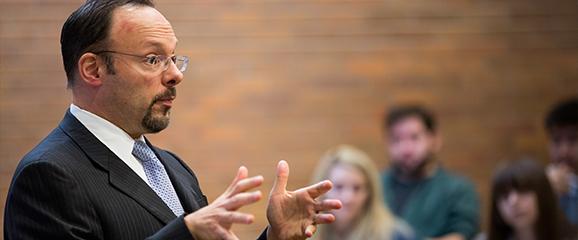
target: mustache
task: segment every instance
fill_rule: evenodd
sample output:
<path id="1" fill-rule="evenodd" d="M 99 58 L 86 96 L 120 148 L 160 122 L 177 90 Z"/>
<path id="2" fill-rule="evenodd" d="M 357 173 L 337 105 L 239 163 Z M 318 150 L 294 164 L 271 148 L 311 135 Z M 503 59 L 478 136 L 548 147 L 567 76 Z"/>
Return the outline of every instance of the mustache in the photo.
<path id="1" fill-rule="evenodd" d="M 170 87 L 172 88 L 168 88 L 167 90 L 160 94 L 156 95 L 153 99 L 152 103 L 153 103 L 159 100 L 164 99 L 172 98 L 176 98 L 176 88 L 174 87 Z"/>

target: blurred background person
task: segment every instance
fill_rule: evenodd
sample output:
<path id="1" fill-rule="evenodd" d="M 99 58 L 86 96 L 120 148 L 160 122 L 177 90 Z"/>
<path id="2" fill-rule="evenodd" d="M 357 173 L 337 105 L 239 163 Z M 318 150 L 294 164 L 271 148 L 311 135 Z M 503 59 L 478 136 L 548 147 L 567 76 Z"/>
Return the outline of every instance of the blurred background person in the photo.
<path id="1" fill-rule="evenodd" d="M 545 125 L 549 141 L 550 164 L 547 168 L 547 173 L 555 191 L 558 195 L 561 208 L 564 212 L 569 221 L 575 225 L 578 225 L 578 179 L 576 174 L 578 171 L 578 96 L 564 101 L 554 106 L 545 119 Z"/>
<path id="2" fill-rule="evenodd" d="M 364 151 L 349 145 L 340 145 L 327 151 L 322 158 L 315 171 L 313 181 L 321 179 L 330 179 L 335 186 L 325 197 L 339 199 L 343 205 L 341 209 L 333 212 L 337 219 L 333 224 L 325 225 L 320 225 L 318 230 L 312 239 L 329 240 L 392 239 L 398 240 L 407 239 L 414 239 L 412 231 L 407 224 L 395 218 L 383 204 L 382 190 L 378 171 L 371 158 Z"/>
<path id="3" fill-rule="evenodd" d="M 526 159 L 510 162 L 496 171 L 492 181 L 489 238 L 490 240 L 519 239 L 527 240 L 542 239 L 551 239 L 555 240 L 566 239 L 576 239 L 576 229 L 572 227 L 567 222 L 560 210 L 553 190 L 547 178 L 543 167 L 535 161 Z"/>
<path id="4" fill-rule="evenodd" d="M 442 239 L 472 239 L 479 230 L 479 213 L 480 203 L 474 186 L 469 180 L 446 171 L 435 157 L 442 144 L 441 138 L 437 133 L 436 122 L 432 113 L 420 106 L 399 106 L 392 109 L 387 115 L 384 120 L 385 135 L 387 139 L 386 146 L 389 152 L 391 168 L 386 170 L 382 176 L 385 198 L 390 209 L 397 215 L 409 223 L 419 237 Z"/>

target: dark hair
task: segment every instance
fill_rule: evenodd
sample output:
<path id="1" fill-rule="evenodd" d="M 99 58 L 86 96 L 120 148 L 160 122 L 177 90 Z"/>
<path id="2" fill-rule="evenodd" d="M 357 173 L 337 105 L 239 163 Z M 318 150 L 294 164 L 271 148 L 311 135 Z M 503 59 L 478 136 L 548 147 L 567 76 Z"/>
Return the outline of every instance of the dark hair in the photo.
<path id="1" fill-rule="evenodd" d="M 414 105 L 407 106 L 400 106 L 392 108 L 387 114 L 384 120 L 384 129 L 391 129 L 391 127 L 400 121 L 405 119 L 409 117 L 416 117 L 420 119 L 423 123 L 427 130 L 431 133 L 435 133 L 437 129 L 436 122 L 434 115 L 429 111 L 422 106 Z"/>
<path id="2" fill-rule="evenodd" d="M 77 62 L 82 54 L 91 51 L 97 51 L 106 48 L 107 44 L 113 11 L 119 7 L 130 4 L 135 5 L 140 5 L 154 7 L 154 3 L 150 0 L 88 0 L 70 15 L 62 27 L 60 43 L 64 66 L 68 81 L 68 87 L 72 86 L 75 78 Z M 107 65 L 111 65 L 112 61 L 109 56 L 105 56 L 105 61 Z"/>
<path id="3" fill-rule="evenodd" d="M 546 117 L 545 121 L 545 125 L 546 129 L 550 131 L 555 127 L 559 127 L 578 126 L 578 97 L 572 97 L 574 98 L 567 99 L 559 103 L 553 107 Z"/>
<path id="4" fill-rule="evenodd" d="M 565 233 L 569 225 L 559 208 L 557 198 L 546 175 L 544 168 L 540 164 L 533 160 L 527 159 L 522 159 L 507 163 L 495 172 L 492 183 L 491 200 L 491 208 L 489 240 L 508 239 L 512 237 L 513 231 L 512 227 L 507 224 L 502 217 L 499 211 L 498 204 L 499 200 L 507 195 L 512 190 L 524 192 L 530 191 L 535 193 L 537 198 L 538 217 L 537 221 L 534 225 L 534 230 L 537 235 L 536 239 L 565 239 L 569 234 Z"/>

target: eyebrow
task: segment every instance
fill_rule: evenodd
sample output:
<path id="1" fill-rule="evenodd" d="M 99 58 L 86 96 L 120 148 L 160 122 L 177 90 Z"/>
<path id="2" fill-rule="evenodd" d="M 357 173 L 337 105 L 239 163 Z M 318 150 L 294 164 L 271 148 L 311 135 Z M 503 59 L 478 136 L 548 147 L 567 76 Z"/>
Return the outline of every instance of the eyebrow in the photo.
<path id="1" fill-rule="evenodd" d="M 162 43 L 158 41 L 156 41 L 152 40 L 154 41 L 149 41 L 145 42 L 145 49 L 147 49 L 147 50 L 152 47 L 153 48 L 158 52 L 164 52 L 164 47 Z M 174 54 L 175 53 L 176 45 L 177 47 L 178 39 L 176 44 L 175 42 L 175 47 L 170 53 L 170 54 Z"/>

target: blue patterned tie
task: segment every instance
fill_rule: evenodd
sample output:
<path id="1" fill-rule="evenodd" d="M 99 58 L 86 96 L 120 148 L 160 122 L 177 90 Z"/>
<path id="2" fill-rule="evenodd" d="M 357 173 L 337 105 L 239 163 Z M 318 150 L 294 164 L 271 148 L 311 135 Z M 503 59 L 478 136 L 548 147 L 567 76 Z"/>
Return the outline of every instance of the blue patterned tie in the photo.
<path id="1" fill-rule="evenodd" d="M 184 213 L 184 212 L 177 195 L 171 182 L 163 165 L 146 143 L 142 141 L 137 140 L 134 145 L 132 153 L 137 159 L 141 160 L 148 180 L 152 188 L 156 193 L 172 211 L 177 217 Z"/>

